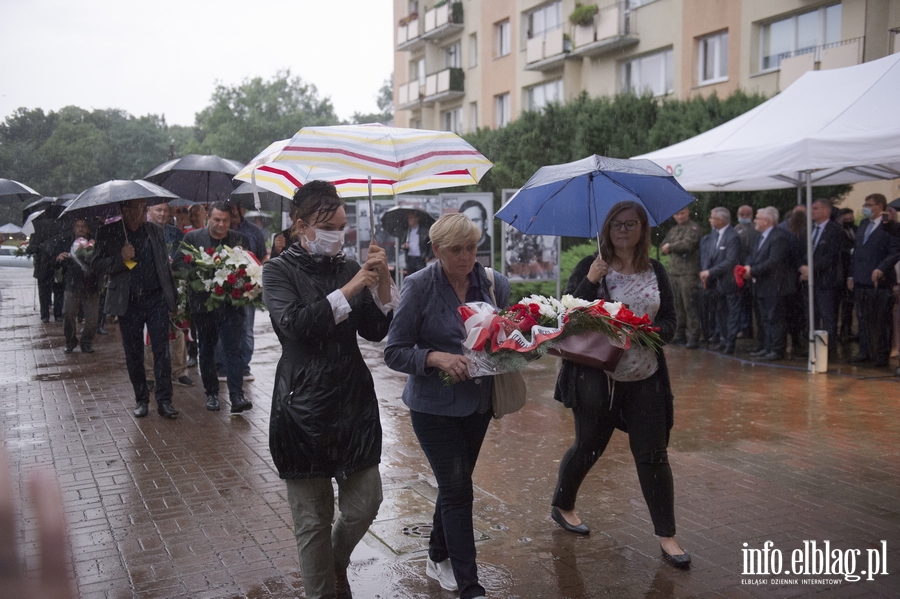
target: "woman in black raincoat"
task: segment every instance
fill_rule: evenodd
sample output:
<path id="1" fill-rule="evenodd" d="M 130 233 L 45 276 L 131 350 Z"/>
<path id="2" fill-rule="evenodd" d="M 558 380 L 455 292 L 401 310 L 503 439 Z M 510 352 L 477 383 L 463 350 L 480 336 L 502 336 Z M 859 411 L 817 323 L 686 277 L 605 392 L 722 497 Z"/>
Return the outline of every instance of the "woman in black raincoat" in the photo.
<path id="1" fill-rule="evenodd" d="M 379 469 L 382 435 L 373 380 L 357 345 L 356 334 L 376 342 L 385 337 L 399 296 L 391 281 L 384 250 L 373 244 L 364 265 L 345 259 L 341 249 L 347 220 L 344 207 L 332 183 L 313 181 L 303 186 L 292 199 L 297 209 L 295 227 L 300 239 L 263 268 L 263 298 L 284 351 L 277 367 L 270 422 L 270 451 L 281 478 L 286 479 L 306 596 L 310 598 L 351 597 L 346 574 L 351 552 L 375 518 L 382 499 Z M 331 478 L 338 480 L 340 514 L 332 527 L 335 506 Z"/>

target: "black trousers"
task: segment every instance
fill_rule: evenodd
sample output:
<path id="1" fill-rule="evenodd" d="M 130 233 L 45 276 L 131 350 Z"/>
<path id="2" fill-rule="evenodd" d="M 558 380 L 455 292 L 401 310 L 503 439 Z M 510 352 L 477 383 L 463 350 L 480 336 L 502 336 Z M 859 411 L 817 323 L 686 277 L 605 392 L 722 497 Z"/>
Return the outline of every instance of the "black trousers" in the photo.
<path id="1" fill-rule="evenodd" d="M 128 372 L 134 390 L 137 403 L 149 403 L 149 392 L 144 365 L 144 342 L 143 337 L 145 324 L 149 335 L 154 358 L 155 396 L 158 403 L 170 402 L 173 394 L 172 383 L 171 355 L 169 349 L 169 312 L 162 291 L 146 296 L 138 297 L 133 296 L 130 300 L 128 309 L 125 314 L 119 317 L 119 324 Z"/>
<path id="2" fill-rule="evenodd" d="M 765 348 L 768 352 L 783 355 L 786 349 L 786 338 L 787 334 L 786 321 L 786 305 L 788 296 L 782 295 L 756 295 L 760 318 L 759 329 L 759 342 L 761 347 Z"/>
<path id="3" fill-rule="evenodd" d="M 40 317 L 47 321 L 50 317 L 51 307 L 55 320 L 61 320 L 63 316 L 64 295 L 65 287 L 64 283 L 57 283 L 52 274 L 48 277 L 43 277 L 38 279 L 38 290 Z"/>
<path id="4" fill-rule="evenodd" d="M 739 327 L 740 311 L 740 297 L 735 291 L 723 294 L 719 294 L 715 303 L 716 309 L 716 320 L 721 342 L 733 347 L 735 344 Z"/>
<path id="5" fill-rule="evenodd" d="M 856 285 L 854 289 L 858 320 L 859 338 L 859 355 L 870 358 L 877 366 L 887 366 L 889 362 L 892 330 L 891 313 L 893 301 L 892 290 L 888 287 L 877 287 Z"/>
<path id="6" fill-rule="evenodd" d="M 667 455 L 667 440 L 665 382 L 659 372 L 644 380 L 631 382 L 613 382 L 611 398 L 608 377 L 604 371 L 592 370 L 576 380 L 577 404 L 573 409 L 576 438 L 561 460 L 558 479 L 552 505 L 568 511 L 575 507 L 577 493 L 585 477 L 605 449 L 618 423 L 624 422 L 628 432 L 630 445 L 643 495 L 648 506 L 656 535 L 663 537 L 673 537 L 676 531 L 674 513 L 674 482 Z"/>
<path id="7" fill-rule="evenodd" d="M 204 388 L 206 395 L 218 395 L 219 385 L 215 361 L 215 351 L 220 338 L 225 352 L 227 384 L 231 401 L 243 396 L 243 366 L 241 356 L 241 343 L 244 325 L 244 308 L 225 305 L 210 312 L 194 312 L 192 316 L 197 327 L 199 350 L 199 367 Z"/>
<path id="8" fill-rule="evenodd" d="M 719 294 L 715 289 L 701 289 L 698 294 L 698 299 L 697 308 L 699 315 L 700 324 L 704 340 L 708 343 L 718 334 L 716 313 Z"/>

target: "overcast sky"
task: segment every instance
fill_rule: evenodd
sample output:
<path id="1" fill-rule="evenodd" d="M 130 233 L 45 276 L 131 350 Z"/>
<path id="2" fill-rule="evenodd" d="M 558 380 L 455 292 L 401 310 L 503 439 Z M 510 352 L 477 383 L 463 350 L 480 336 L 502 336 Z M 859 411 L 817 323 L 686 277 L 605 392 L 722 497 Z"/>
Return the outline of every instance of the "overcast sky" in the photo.
<path id="1" fill-rule="evenodd" d="M 231 87 L 257 75 L 268 81 L 282 68 L 316 86 L 320 98 L 329 97 L 340 119 L 349 119 L 354 112 L 377 112 L 376 94 L 393 69 L 393 20 L 391 0 L 270 0 L 261 2 L 221 0 L 0 0 L 0 122 L 20 107 L 56 110 L 68 105 L 91 109 L 119 108 L 135 116 L 150 114 L 164 115 L 168 124 L 194 125 L 194 115 L 208 105 L 217 82 Z"/>

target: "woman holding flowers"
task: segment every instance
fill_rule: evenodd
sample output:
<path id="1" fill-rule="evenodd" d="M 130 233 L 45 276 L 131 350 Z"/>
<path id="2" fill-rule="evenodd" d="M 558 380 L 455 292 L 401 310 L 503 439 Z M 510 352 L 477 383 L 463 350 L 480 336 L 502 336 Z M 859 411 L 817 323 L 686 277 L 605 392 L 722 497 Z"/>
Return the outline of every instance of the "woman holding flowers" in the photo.
<path id="1" fill-rule="evenodd" d="M 391 368 L 409 375 L 402 397 L 410 411 L 412 426 L 437 480 L 438 490 L 425 574 L 437 580 L 444 589 L 459 592 L 462 599 L 482 598 L 486 591 L 478 582 L 472 513 L 473 507 L 472 473 L 492 415 L 492 379 L 488 377 L 470 378 L 466 359 L 462 354 L 462 343 L 466 335 L 459 307 L 467 302 L 488 302 L 505 308 L 509 297 L 509 283 L 502 275 L 494 274 L 493 289 L 484 267 L 475 260 L 483 230 L 462 213 L 443 215 L 429 230 L 436 261 L 405 279 L 399 308 L 391 325 L 385 350 L 385 362 Z M 454 383 L 447 385 L 442 374 Z"/>
<path id="2" fill-rule="evenodd" d="M 384 249 L 370 245 L 364 265 L 345 258 L 342 249 L 347 219 L 344 206 L 333 184 L 323 181 L 309 181 L 292 198 L 296 208 L 294 230 L 300 240 L 263 266 L 263 298 L 283 351 L 276 370 L 269 430 L 269 448 L 280 477 L 286 481 L 305 592 L 308 598 L 351 598 L 347 572 L 351 554 L 375 517 L 383 498 L 379 469 L 382 435 L 374 383 L 358 347 L 357 334 L 370 341 L 380 341 L 387 333 L 398 294 L 392 284 Z M 338 481 L 340 514 L 332 526 L 334 501 L 332 478 Z"/>
<path id="3" fill-rule="evenodd" d="M 627 432 L 641 487 L 664 558 L 677 567 L 688 567 L 691 557 L 682 550 L 675 539 L 673 479 L 667 456 L 669 432 L 673 423 L 673 399 L 663 350 L 635 343 L 625 350 L 614 371 L 609 372 L 564 360 L 558 377 L 555 398 L 574 410 L 575 441 L 562 458 L 550 515 L 564 530 L 586 536 L 590 531 L 574 511 L 577 492 L 586 475 L 604 450 L 616 428 Z M 585 258 L 575 267 L 566 287 L 566 292 L 586 300 L 604 299 L 626 304 L 635 315 L 648 315 L 665 343 L 673 338 L 676 322 L 673 292 L 664 266 L 649 258 L 650 230 L 646 211 L 636 202 L 620 202 L 611 209 L 602 228 L 599 254 Z"/>

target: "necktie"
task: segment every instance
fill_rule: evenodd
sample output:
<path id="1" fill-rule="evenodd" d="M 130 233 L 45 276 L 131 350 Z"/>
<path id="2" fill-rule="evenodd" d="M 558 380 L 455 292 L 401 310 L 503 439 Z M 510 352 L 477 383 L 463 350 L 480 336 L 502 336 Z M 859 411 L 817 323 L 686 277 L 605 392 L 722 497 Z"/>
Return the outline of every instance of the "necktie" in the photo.
<path id="1" fill-rule="evenodd" d="M 821 231 L 821 225 L 817 224 L 814 231 L 812 239 L 814 250 L 817 245 Z"/>
<path id="2" fill-rule="evenodd" d="M 864 239 L 863 244 L 865 244 L 870 236 L 875 227 L 873 221 L 869 220 L 867 223 L 867 227 L 864 235 Z"/>

